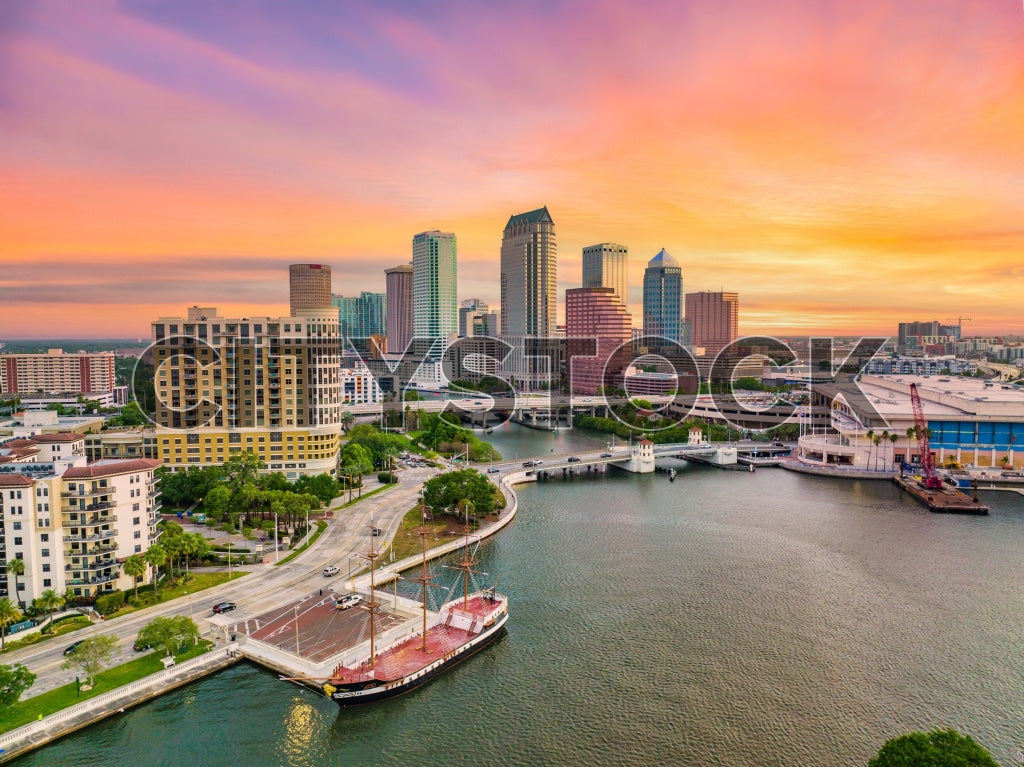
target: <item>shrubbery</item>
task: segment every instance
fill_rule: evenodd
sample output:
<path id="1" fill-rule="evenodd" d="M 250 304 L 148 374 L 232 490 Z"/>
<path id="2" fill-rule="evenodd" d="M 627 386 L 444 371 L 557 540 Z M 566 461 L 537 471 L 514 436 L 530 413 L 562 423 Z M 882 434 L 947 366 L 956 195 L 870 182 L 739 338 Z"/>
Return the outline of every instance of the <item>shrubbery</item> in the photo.
<path id="1" fill-rule="evenodd" d="M 95 604 L 95 609 L 102 615 L 107 615 L 115 612 L 125 605 L 125 593 L 120 591 L 101 595 L 97 598 Z"/>
<path id="2" fill-rule="evenodd" d="M 390 484 L 395 483 L 399 480 L 396 474 L 391 472 L 380 472 L 377 476 L 378 481 L 382 484 Z"/>

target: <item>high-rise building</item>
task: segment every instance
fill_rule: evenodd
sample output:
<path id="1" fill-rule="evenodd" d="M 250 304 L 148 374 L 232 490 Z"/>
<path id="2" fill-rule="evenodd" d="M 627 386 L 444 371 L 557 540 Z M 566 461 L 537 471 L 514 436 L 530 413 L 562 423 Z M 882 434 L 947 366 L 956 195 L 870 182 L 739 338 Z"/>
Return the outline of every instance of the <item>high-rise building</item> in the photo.
<path id="1" fill-rule="evenodd" d="M 413 318 L 414 337 L 441 339 L 442 346 L 434 349 L 435 353 L 439 354 L 450 337 L 458 333 L 457 272 L 456 239 L 454 234 L 433 230 L 414 235 L 412 244 Z"/>
<path id="2" fill-rule="evenodd" d="M 621 387 L 625 371 L 631 360 L 632 318 L 612 287 L 585 287 L 566 291 L 566 329 L 571 389 L 572 394 L 597 394 L 601 388 L 610 385 Z M 590 339 L 596 339 L 596 355 L 591 355 L 589 345 Z"/>
<path id="3" fill-rule="evenodd" d="M 469 299 L 462 302 L 459 312 L 459 336 L 464 338 L 484 336 L 497 337 L 500 333 L 500 317 L 498 313 L 490 310 L 487 304 L 479 299 Z"/>
<path id="4" fill-rule="evenodd" d="M 603 243 L 582 248 L 582 287 L 608 287 L 613 289 L 623 305 L 628 307 L 628 250 L 626 246 L 614 243 Z"/>
<path id="5" fill-rule="evenodd" d="M 45 393 L 50 394 L 105 394 L 113 391 L 116 383 L 113 352 L 88 353 L 84 352 L 65 354 L 61 348 L 54 348 L 43 354 L 0 354 L 0 395 Z"/>
<path id="6" fill-rule="evenodd" d="M 348 297 L 332 295 L 331 303 L 338 311 L 340 331 L 342 338 L 368 338 L 374 335 L 383 335 L 386 331 L 386 311 L 387 303 L 386 294 L 363 291 L 359 297 Z"/>
<path id="7" fill-rule="evenodd" d="M 685 299 L 687 318 L 691 326 L 693 347 L 703 347 L 706 356 L 713 356 L 738 338 L 739 297 L 738 293 L 705 291 L 686 294 Z"/>
<path id="8" fill-rule="evenodd" d="M 331 269 L 329 265 L 313 264 L 291 264 L 289 268 L 290 308 L 290 316 L 295 316 L 300 312 L 306 310 L 320 310 L 331 306 Z"/>
<path id="9" fill-rule="evenodd" d="M 643 292 L 643 324 L 644 334 L 648 336 L 661 336 L 686 347 L 688 342 L 683 312 L 683 278 L 679 262 L 663 248 L 656 256 L 649 261 L 644 273 Z"/>
<path id="10" fill-rule="evenodd" d="M 500 267 L 501 321 L 502 334 L 510 336 L 546 337 L 554 332 L 557 312 L 557 248 L 554 223 L 546 207 L 525 213 L 511 216 L 503 232 Z"/>
<path id="11" fill-rule="evenodd" d="M 405 350 L 413 336 L 413 268 L 411 264 L 404 264 L 386 270 L 386 323 L 387 345 L 389 352 L 401 355 Z"/>
<path id="12" fill-rule="evenodd" d="M 191 307 L 186 317 L 163 317 L 152 323 L 158 457 L 171 469 L 222 463 L 233 453 L 252 450 L 273 471 L 283 471 L 288 477 L 335 472 L 342 404 L 340 377 L 340 339 L 337 310 L 329 306 L 320 310 L 302 310 L 299 316 L 230 318 L 220 316 L 215 308 Z"/>

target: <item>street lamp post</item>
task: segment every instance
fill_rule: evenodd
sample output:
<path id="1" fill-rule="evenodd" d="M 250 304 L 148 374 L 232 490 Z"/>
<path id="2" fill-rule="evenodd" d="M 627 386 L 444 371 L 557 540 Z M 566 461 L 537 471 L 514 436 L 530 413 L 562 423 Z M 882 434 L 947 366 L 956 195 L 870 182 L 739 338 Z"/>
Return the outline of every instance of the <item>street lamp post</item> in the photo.
<path id="1" fill-rule="evenodd" d="M 279 561 L 278 531 L 278 515 L 275 511 L 274 515 L 275 523 L 274 533 L 275 555 L 275 564 Z"/>

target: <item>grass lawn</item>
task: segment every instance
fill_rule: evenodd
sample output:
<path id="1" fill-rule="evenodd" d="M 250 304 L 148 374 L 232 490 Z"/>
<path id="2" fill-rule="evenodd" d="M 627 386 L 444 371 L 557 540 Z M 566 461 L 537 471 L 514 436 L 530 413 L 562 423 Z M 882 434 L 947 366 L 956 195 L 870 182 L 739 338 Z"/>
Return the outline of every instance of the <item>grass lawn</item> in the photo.
<path id="1" fill-rule="evenodd" d="M 150 653 L 96 675 L 92 689 L 78 693 L 75 682 L 18 703 L 0 712 L 0 732 L 7 732 L 39 718 L 56 712 L 82 701 L 105 693 L 165 668 L 156 653 Z M 202 641 L 200 643 L 175 657 L 179 663 L 209 651 L 213 646 L 212 642 Z"/>
<path id="2" fill-rule="evenodd" d="M 406 514 L 396 533 L 395 538 L 391 543 L 394 561 L 398 561 L 412 555 L 422 554 L 422 544 L 418 533 L 422 528 L 427 530 L 427 549 L 438 546 L 463 536 L 464 527 L 455 517 L 444 517 L 427 522 L 423 522 L 421 508 L 418 504 Z"/>
<path id="3" fill-rule="evenodd" d="M 59 623 L 54 627 L 54 633 L 45 634 L 38 632 L 13 641 L 9 635 L 6 641 L 6 651 L 14 650 L 19 648 L 26 647 L 56 637 L 62 636 L 81 629 L 87 628 L 93 625 L 84 615 L 81 619 L 66 620 Z M 19 637 L 16 633 L 13 637 Z"/>

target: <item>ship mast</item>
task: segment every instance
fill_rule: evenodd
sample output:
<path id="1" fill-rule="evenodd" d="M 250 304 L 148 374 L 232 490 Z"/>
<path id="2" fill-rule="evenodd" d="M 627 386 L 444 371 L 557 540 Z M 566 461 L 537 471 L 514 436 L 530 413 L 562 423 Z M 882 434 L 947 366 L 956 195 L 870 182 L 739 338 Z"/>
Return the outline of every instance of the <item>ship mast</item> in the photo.
<path id="1" fill-rule="evenodd" d="M 380 604 L 376 601 L 375 594 L 375 561 L 381 554 L 376 551 L 372 535 L 373 531 L 373 522 L 371 518 L 371 534 L 369 551 L 362 556 L 369 562 L 370 576 L 370 600 L 365 604 L 370 614 L 369 628 L 370 640 L 370 657 L 369 664 L 372 669 L 375 665 L 375 616 Z"/>
<path id="2" fill-rule="evenodd" d="M 464 589 L 463 598 L 463 610 L 468 612 L 468 600 L 469 578 L 470 572 L 477 572 L 472 569 L 478 562 L 474 557 L 470 549 L 470 532 L 469 515 L 470 501 L 464 501 L 460 505 L 464 504 L 466 516 L 465 537 L 465 542 L 462 559 L 455 563 L 455 567 L 462 570 L 463 574 Z"/>
<path id="3" fill-rule="evenodd" d="M 422 645 L 421 650 L 426 653 L 430 652 L 427 645 L 427 593 L 428 587 L 432 585 L 432 576 L 428 574 L 427 557 L 427 537 L 429 530 L 424 527 L 419 530 L 417 534 L 420 536 L 422 552 L 422 573 L 420 578 L 410 579 L 422 585 L 422 598 L 423 602 L 422 611 L 422 621 L 423 625 L 422 634 Z"/>

